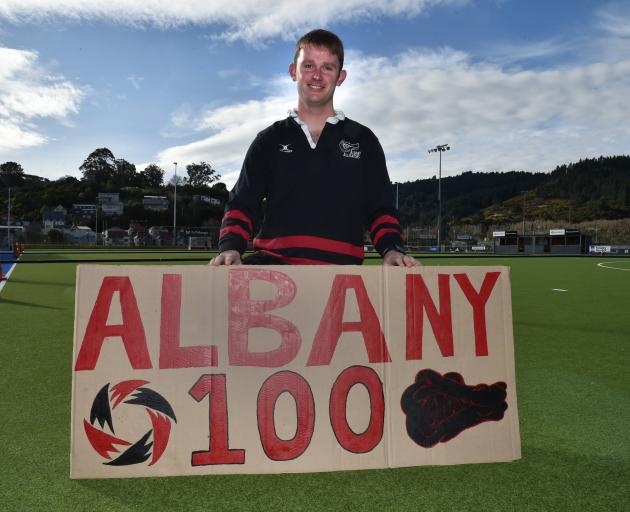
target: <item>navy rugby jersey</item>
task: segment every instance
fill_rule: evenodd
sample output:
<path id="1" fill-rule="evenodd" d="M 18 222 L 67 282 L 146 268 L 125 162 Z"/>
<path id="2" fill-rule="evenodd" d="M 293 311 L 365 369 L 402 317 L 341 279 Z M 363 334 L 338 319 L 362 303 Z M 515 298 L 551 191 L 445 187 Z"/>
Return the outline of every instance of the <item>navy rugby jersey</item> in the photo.
<path id="1" fill-rule="evenodd" d="M 291 117 L 275 123 L 258 134 L 247 152 L 239 178 L 229 197 L 222 223 L 219 242 L 219 251 L 236 250 L 242 255 L 251 236 L 255 250 L 271 255 L 288 264 L 362 264 L 364 251 L 363 236 L 366 228 L 377 251 L 382 255 L 390 249 L 402 245 L 401 229 L 395 208 L 393 190 L 387 172 L 384 154 L 378 139 L 368 128 L 347 118 L 334 124 L 326 123 L 315 148 L 311 148 L 301 126 Z"/>

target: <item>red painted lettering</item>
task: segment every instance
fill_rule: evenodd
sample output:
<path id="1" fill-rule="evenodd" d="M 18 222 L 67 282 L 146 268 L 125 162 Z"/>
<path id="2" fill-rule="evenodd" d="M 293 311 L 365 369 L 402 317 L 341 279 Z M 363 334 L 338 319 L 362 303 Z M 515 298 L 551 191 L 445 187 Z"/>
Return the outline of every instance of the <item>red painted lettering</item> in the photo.
<path id="1" fill-rule="evenodd" d="M 227 464 L 243 464 L 245 460 L 245 449 L 229 449 L 229 440 L 227 402 L 226 379 L 224 374 L 216 375 L 202 375 L 188 393 L 199 403 L 207 394 L 209 398 L 209 450 L 192 452 L 191 462 L 192 466 Z"/>
<path id="2" fill-rule="evenodd" d="M 383 435 L 384 419 L 384 399 L 382 383 L 376 372 L 368 367 L 354 366 L 348 368 L 341 373 L 333 385 L 330 398 L 330 419 L 334 433 L 340 445 L 345 449 L 354 453 L 367 453 L 378 445 Z M 369 392 L 371 416 L 367 429 L 362 433 L 358 434 L 353 431 L 347 422 L 347 399 L 350 389 L 357 384 L 362 384 Z"/>
<path id="3" fill-rule="evenodd" d="M 409 273 L 406 277 L 406 360 L 422 359 L 422 345 L 424 321 L 423 313 L 425 310 L 430 323 L 438 346 L 443 357 L 452 357 L 454 353 L 449 275 L 443 274 L 438 274 L 438 282 L 440 309 L 439 314 L 423 279 L 421 275 Z"/>
<path id="4" fill-rule="evenodd" d="M 182 279 L 181 274 L 165 274 L 163 277 L 161 302 L 160 347 L 159 368 L 164 369 L 217 366 L 217 349 L 216 345 L 208 346 L 194 346 L 180 347 L 180 338 L 181 299 Z"/>
<path id="5" fill-rule="evenodd" d="M 312 392 L 307 381 L 299 374 L 287 371 L 282 371 L 271 376 L 263 384 L 258 395 L 257 408 L 258 426 L 262 447 L 268 457 L 273 460 L 280 461 L 291 460 L 300 456 L 307 448 L 310 443 L 313 434 L 315 417 L 315 406 Z M 293 398 L 296 404 L 297 424 L 296 433 L 292 439 L 286 440 L 279 438 L 276 433 L 274 418 L 275 407 L 278 398 L 283 392 L 288 392 Z"/>
<path id="6" fill-rule="evenodd" d="M 307 366 L 326 365 L 330 363 L 342 332 L 358 332 L 362 334 L 369 362 L 374 363 L 391 361 L 384 336 L 377 316 L 373 306 L 369 299 L 363 280 L 360 275 L 336 275 L 333 282 L 328 302 L 314 338 L 311 352 L 308 359 Z M 343 322 L 346 292 L 349 288 L 354 290 L 361 320 L 357 322 Z"/>
<path id="7" fill-rule="evenodd" d="M 500 272 L 488 272 L 485 277 L 479 292 L 475 290 L 466 274 L 453 274 L 455 278 L 473 309 L 475 344 L 476 356 L 488 356 L 488 351 L 485 306 L 494 287 L 500 275 Z"/>
<path id="8" fill-rule="evenodd" d="M 296 326 L 288 320 L 264 313 L 285 306 L 292 301 L 296 293 L 296 286 L 292 279 L 284 273 L 262 269 L 239 269 L 229 271 L 228 288 L 229 311 L 228 316 L 228 352 L 230 364 L 244 366 L 280 367 L 292 361 L 299 351 L 301 343 L 301 336 Z M 248 341 L 249 329 L 260 327 L 276 330 L 281 335 L 281 342 L 278 348 L 264 352 L 253 352 L 249 350 Z M 250 295 L 250 281 L 261 280 L 272 283 L 277 287 L 278 293 L 273 300 L 251 300 Z"/>
<path id="9" fill-rule="evenodd" d="M 88 322 L 83 340 L 78 355 L 75 367 L 75 371 L 88 370 L 93 370 L 98 360 L 105 337 L 117 337 L 121 338 L 129 360 L 133 369 L 147 369 L 152 368 L 147 346 L 146 338 L 135 295 L 129 277 L 125 276 L 107 276 L 103 280 Z M 106 325 L 114 292 L 119 292 L 120 305 L 122 316 L 122 324 L 116 325 Z"/>

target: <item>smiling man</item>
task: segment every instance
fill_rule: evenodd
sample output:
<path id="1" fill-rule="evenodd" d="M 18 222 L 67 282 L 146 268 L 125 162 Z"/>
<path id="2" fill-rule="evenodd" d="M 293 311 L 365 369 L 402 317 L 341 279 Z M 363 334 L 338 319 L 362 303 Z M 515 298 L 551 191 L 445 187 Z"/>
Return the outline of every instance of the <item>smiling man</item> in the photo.
<path id="1" fill-rule="evenodd" d="M 276 123 L 259 133 L 248 150 L 238 181 L 230 194 L 221 228 L 219 244 L 220 254 L 212 261 L 212 265 L 253 264 L 361 264 L 363 260 L 363 234 L 368 229 L 376 250 L 383 256 L 385 265 L 412 266 L 420 264 L 413 258 L 405 254 L 391 183 L 388 176 L 383 150 L 376 136 L 366 127 L 348 118 L 333 106 L 334 92 L 346 79 L 343 44 L 337 36 L 329 31 L 318 29 L 308 33 L 297 42 L 294 60 L 289 67 L 290 77 L 296 82 L 298 96 L 297 109 L 291 110 L 287 118 Z M 249 239 L 254 236 L 254 254 L 240 260 Z M 256 235 L 255 226 L 261 227 Z"/>

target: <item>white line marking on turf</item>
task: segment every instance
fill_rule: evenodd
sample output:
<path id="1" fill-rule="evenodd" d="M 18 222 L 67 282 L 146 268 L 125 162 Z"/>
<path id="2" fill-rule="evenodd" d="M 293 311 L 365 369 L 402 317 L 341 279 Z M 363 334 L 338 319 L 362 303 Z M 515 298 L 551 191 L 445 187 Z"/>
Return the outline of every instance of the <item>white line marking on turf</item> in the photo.
<path id="1" fill-rule="evenodd" d="M 1 291 L 7 282 L 16 265 L 17 264 L 13 264 L 5 275 L 4 274 L 5 279 L 1 281 L 0 282 L 0 291 Z"/>
<path id="2" fill-rule="evenodd" d="M 630 268 L 621 268 L 608 265 L 603 262 L 601 262 L 597 264 L 598 267 L 603 268 L 618 270 L 625 271 L 630 271 Z M 609 264 L 624 263 L 628 263 L 630 262 L 626 260 L 622 260 L 620 261 L 616 261 L 608 262 Z"/>
<path id="3" fill-rule="evenodd" d="M 565 292 L 569 291 L 565 289 L 554 288 L 553 290 L 552 288 L 552 291 Z"/>

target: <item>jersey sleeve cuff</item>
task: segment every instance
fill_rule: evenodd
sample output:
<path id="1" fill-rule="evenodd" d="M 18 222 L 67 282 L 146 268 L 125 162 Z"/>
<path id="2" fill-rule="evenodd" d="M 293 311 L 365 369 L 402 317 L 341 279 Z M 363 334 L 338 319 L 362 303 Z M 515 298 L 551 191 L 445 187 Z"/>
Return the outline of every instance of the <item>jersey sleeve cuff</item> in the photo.
<path id="1" fill-rule="evenodd" d="M 383 256 L 388 252 L 392 250 L 395 250 L 404 254 L 406 254 L 406 250 L 401 236 L 397 233 L 390 233 L 383 236 L 375 246 L 375 248 L 380 255 Z"/>

